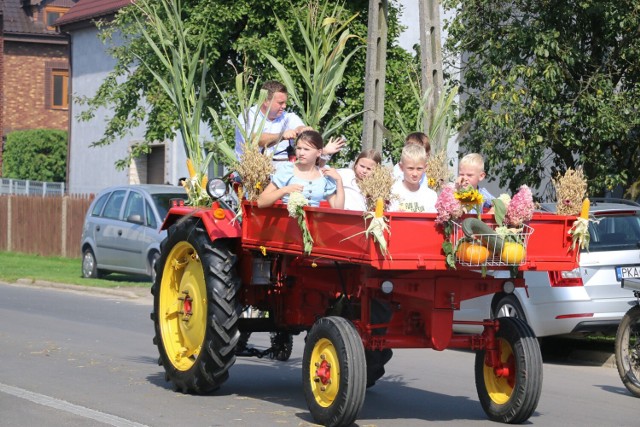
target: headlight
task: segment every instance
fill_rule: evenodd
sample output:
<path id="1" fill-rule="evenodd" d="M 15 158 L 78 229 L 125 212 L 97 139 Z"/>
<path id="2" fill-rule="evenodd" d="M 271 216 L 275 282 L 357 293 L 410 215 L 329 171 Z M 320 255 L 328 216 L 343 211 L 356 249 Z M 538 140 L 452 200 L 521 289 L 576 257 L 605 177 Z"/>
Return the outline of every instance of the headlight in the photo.
<path id="1" fill-rule="evenodd" d="M 220 198 L 226 194 L 227 187 L 224 181 L 220 179 L 213 179 L 208 181 L 206 189 L 207 192 L 212 199 L 216 200 Z"/>

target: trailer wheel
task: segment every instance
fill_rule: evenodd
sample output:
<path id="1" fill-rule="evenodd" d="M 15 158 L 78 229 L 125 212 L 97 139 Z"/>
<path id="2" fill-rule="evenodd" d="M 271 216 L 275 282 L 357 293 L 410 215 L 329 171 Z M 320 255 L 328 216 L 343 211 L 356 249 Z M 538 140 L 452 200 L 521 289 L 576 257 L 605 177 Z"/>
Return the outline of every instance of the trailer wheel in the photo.
<path id="1" fill-rule="evenodd" d="M 640 306 L 635 306 L 630 309 L 621 320 L 617 332 L 615 342 L 615 356 L 618 373 L 625 387 L 636 397 L 640 397 Z"/>
<path id="2" fill-rule="evenodd" d="M 499 328 L 495 335 L 500 352 L 501 366 L 490 367 L 485 359 L 485 350 L 476 353 L 475 366 L 475 375 L 476 387 L 481 405 L 490 419 L 499 422 L 516 424 L 526 421 L 536 409 L 540 397 L 542 386 L 542 359 L 538 342 L 531 328 L 521 319 L 510 317 L 498 318 Z"/>
<path id="3" fill-rule="evenodd" d="M 186 221 L 177 225 L 165 241 L 158 264 L 157 276 L 151 291 L 154 296 L 154 311 L 151 316 L 155 330 L 154 344 L 158 346 L 160 361 L 166 372 L 165 378 L 173 383 L 176 390 L 185 393 L 205 393 L 217 389 L 228 377 L 228 371 L 235 361 L 235 348 L 239 338 L 238 319 L 241 307 L 236 297 L 240 284 L 235 269 L 237 258 L 224 241 L 218 240 L 211 242 L 205 230 L 195 221 Z"/>
<path id="4" fill-rule="evenodd" d="M 303 384 L 306 401 L 315 422 L 324 426 L 348 426 L 354 422 L 364 402 L 366 386 L 366 365 L 363 345 L 361 339 L 352 323 L 343 318 L 331 316 L 322 318 L 315 322 L 306 339 L 303 358 Z"/>
<path id="5" fill-rule="evenodd" d="M 373 386 L 386 372 L 384 367 L 388 361 L 392 358 L 393 353 L 391 349 L 386 349 L 382 350 L 365 350 L 365 355 L 367 366 L 367 376 L 366 387 L 369 388 Z"/>
<path id="6" fill-rule="evenodd" d="M 279 361 L 287 361 L 290 357 L 292 352 L 293 346 L 293 335 L 289 333 L 285 332 L 270 332 L 270 338 L 271 348 L 273 349 L 272 358 L 273 358 Z"/>

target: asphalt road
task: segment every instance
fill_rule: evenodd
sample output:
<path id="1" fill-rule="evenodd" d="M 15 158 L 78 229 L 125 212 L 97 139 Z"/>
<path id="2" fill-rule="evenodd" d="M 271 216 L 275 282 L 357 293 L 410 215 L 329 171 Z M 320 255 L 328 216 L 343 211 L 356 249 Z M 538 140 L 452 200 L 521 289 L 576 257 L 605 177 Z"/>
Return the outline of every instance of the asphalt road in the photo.
<path id="1" fill-rule="evenodd" d="M 162 367 L 157 365 L 157 350 L 152 343 L 152 324 L 149 318 L 150 298 L 129 298 L 136 295 L 100 295 L 0 284 L 0 426 L 28 425 L 51 426 L 303 426 L 314 425 L 306 407 L 301 388 L 302 336 L 296 337 L 292 359 L 287 362 L 241 357 L 232 369 L 229 381 L 217 392 L 204 397 L 175 393 L 165 381 Z M 357 426 L 422 426 L 425 422 L 460 426 L 495 425 L 487 419 L 478 401 L 473 380 L 473 353 L 464 351 L 396 350 L 385 377 L 367 392 L 365 404 L 357 422 Z M 613 368 L 560 361 L 547 361 L 544 365 L 544 383 L 539 407 L 527 423 L 548 426 L 637 426 L 639 401 L 626 391 Z M 255 334 L 251 341 L 254 345 L 267 347 L 267 335 Z"/>

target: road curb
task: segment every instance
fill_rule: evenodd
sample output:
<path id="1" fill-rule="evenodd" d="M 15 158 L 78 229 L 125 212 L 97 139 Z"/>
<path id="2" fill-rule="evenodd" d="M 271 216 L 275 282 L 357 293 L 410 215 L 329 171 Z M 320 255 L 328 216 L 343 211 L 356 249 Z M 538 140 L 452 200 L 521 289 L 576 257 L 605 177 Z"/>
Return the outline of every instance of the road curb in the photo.
<path id="1" fill-rule="evenodd" d="M 22 278 L 17 280 L 13 283 L 21 285 L 41 287 L 65 290 L 81 292 L 85 292 L 104 295 L 122 297 L 122 298 L 135 299 L 143 298 L 143 296 L 131 290 L 127 290 L 120 288 L 102 288 L 79 285 L 66 284 L 41 280 L 37 280 Z"/>

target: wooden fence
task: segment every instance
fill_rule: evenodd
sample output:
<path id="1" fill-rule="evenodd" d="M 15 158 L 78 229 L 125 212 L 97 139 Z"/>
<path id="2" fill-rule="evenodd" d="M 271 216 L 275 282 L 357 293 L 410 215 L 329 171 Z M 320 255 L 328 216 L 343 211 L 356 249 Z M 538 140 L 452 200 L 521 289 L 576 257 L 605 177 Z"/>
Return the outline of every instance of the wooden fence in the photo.
<path id="1" fill-rule="evenodd" d="M 36 254 L 43 256 L 58 256 L 74 258 L 80 257 L 80 242 L 85 214 L 94 196 L 54 196 L 46 197 L 38 196 L 2 195 L 0 199 L 0 251 L 9 251 Z"/>

